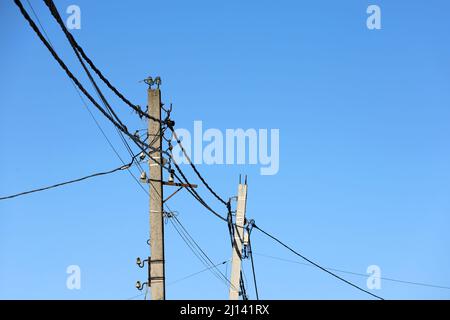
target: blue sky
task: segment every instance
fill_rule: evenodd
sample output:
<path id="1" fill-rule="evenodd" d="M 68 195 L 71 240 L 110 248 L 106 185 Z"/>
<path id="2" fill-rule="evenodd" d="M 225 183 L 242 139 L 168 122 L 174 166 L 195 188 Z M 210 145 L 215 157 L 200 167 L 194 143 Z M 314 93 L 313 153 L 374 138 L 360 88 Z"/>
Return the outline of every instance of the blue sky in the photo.
<path id="1" fill-rule="evenodd" d="M 362 273 L 372 264 L 379 265 L 384 277 L 449 286 L 450 156 L 448 141 L 450 134 L 450 82 L 448 1 L 245 1 L 115 1 L 55 1 L 63 18 L 68 5 L 75 4 L 81 8 L 81 29 L 71 31 L 95 63 L 126 96 L 137 104 L 146 104 L 146 86 L 138 81 L 149 75 L 161 75 L 164 103 L 173 102 L 176 126 L 192 130 L 194 120 L 202 120 L 204 128 L 280 128 L 280 170 L 275 176 L 261 176 L 256 165 L 199 165 L 199 169 L 218 192 L 227 198 L 236 194 L 239 173 L 249 174 L 248 217 L 321 265 Z M 148 255 L 148 199 L 126 172 L 122 172 L 57 189 L 0 202 L 0 298 L 51 299 L 127 299 L 138 294 L 133 284 L 147 275 L 133 263 L 136 257 Z M 0 112 L 0 195 L 10 194 L 113 168 L 120 164 L 85 109 L 69 80 L 34 34 L 11 1 L 0 2 L 0 35 L 3 45 L 0 62 L 0 85 L 2 97 Z M 254 255 L 261 299 L 365 299 L 370 297 L 316 269 Z M 186 193 L 176 195 L 169 205 L 213 261 L 221 262 L 231 257 L 226 226 L 209 214 Z M 227 299 L 228 288 L 207 272 L 167 287 L 167 299 Z M 203 268 L 168 223 L 166 227 L 166 254 L 168 283 Z M 67 42 L 41 1 L 30 0 L 58 52 L 93 93 Z M 382 288 L 373 292 L 388 299 L 450 299 L 450 290 L 430 288 L 382 281 Z M 296 257 L 255 231 L 252 238 L 253 252 L 291 259 Z M 147 126 L 103 86 L 111 103 L 130 128 L 141 129 Z M 382 11 L 382 30 L 366 29 L 367 5 L 378 4 Z M 66 266 L 75 264 L 81 267 L 81 290 L 66 289 Z M 127 154 L 111 125 L 92 109 L 99 122 L 125 159 Z M 225 211 L 201 186 L 198 191 L 218 210 Z M 248 261 L 244 262 L 250 297 L 254 298 Z M 365 288 L 365 277 L 341 275 Z M 188 166 L 185 170 L 195 180 Z"/>

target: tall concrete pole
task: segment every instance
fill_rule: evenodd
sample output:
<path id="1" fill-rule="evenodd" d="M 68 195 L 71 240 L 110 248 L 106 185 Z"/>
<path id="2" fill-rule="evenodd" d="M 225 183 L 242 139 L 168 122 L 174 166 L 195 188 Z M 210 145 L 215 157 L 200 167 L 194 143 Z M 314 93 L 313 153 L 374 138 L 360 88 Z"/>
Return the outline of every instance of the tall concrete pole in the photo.
<path id="1" fill-rule="evenodd" d="M 229 300 L 238 300 L 239 298 L 240 279 L 241 273 L 242 250 L 244 239 L 244 228 L 246 207 L 247 195 L 247 183 L 243 184 L 239 184 L 238 191 L 237 206 L 235 224 L 233 225 L 234 233 L 234 237 L 232 253 L 232 257 L 231 276 L 230 283 Z"/>
<path id="2" fill-rule="evenodd" d="M 163 214 L 162 161 L 161 151 L 156 151 L 151 153 L 152 156 L 149 160 L 149 165 L 150 209 L 150 236 L 151 258 L 149 267 L 151 268 L 150 272 L 151 300 L 165 300 L 165 272 L 164 249 L 164 231 Z M 161 119 L 161 93 L 158 86 L 156 89 L 148 88 L 148 115 L 157 119 Z M 162 142 L 161 131 L 161 123 L 148 119 L 148 141 L 155 141 L 153 146 L 156 150 L 160 150 Z"/>

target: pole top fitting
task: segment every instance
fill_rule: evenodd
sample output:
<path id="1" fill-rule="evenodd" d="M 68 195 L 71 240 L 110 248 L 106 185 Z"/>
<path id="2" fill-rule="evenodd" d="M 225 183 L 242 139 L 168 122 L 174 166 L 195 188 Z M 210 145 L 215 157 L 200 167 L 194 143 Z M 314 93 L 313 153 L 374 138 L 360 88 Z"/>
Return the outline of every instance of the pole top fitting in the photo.
<path id="1" fill-rule="evenodd" d="M 160 76 L 157 76 L 154 81 L 154 82 L 157 86 L 158 90 L 161 84 L 161 80 Z"/>
<path id="2" fill-rule="evenodd" d="M 155 77 L 154 79 L 150 76 L 147 77 L 147 78 L 141 81 L 142 82 L 146 83 L 149 87 L 151 89 L 153 85 L 156 85 L 158 90 L 160 86 L 162 81 L 160 76 Z"/>

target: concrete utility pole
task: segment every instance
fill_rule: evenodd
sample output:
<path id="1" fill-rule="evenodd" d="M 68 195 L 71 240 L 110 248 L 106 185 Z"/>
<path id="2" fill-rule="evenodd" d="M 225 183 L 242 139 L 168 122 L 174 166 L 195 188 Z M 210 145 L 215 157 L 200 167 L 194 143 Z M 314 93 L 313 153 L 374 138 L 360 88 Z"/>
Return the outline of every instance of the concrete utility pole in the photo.
<path id="1" fill-rule="evenodd" d="M 150 209 L 150 237 L 151 257 L 149 262 L 150 274 L 149 284 L 151 291 L 151 300 L 165 300 L 165 272 L 164 249 L 164 231 L 163 214 L 162 159 L 161 151 L 154 151 L 149 161 L 149 165 Z M 148 88 L 148 112 L 149 116 L 157 119 L 161 119 L 161 94 L 158 83 L 157 89 Z M 148 119 L 148 141 L 154 141 L 153 146 L 155 150 L 159 150 L 162 144 L 161 129 L 161 123 Z"/>
<path id="2" fill-rule="evenodd" d="M 244 234 L 245 230 L 244 228 L 246 207 L 247 195 L 247 183 L 243 184 L 239 183 L 238 192 L 235 225 L 233 225 L 234 233 L 234 239 L 232 253 L 232 259 L 231 276 L 229 296 L 230 300 L 239 300 L 239 292 L 241 271 L 242 251 L 244 239 Z"/>

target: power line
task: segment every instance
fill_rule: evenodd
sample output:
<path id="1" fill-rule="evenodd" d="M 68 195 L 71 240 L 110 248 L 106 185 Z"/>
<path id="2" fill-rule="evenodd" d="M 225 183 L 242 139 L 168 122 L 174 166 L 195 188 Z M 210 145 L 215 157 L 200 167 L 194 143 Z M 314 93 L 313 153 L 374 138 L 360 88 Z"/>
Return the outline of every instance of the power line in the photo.
<path id="1" fill-rule="evenodd" d="M 79 81 L 72 73 L 44 37 L 24 8 L 20 0 L 14 0 L 15 3 L 24 17 L 28 22 L 33 30 L 38 36 L 39 38 L 50 52 L 53 57 L 58 63 L 61 67 L 83 93 L 105 117 L 109 120 L 115 125 L 123 130 L 122 126 L 117 123 L 112 117 L 108 115 L 105 111 L 93 98 L 86 90 Z"/>
<path id="2" fill-rule="evenodd" d="M 45 38 L 42 34 L 39 29 L 24 8 L 20 0 L 14 0 L 21 13 L 30 25 L 33 30 L 41 41 L 49 51 L 54 59 L 57 61 L 60 66 L 66 73 L 73 82 L 79 89 L 109 121 L 117 128 L 122 132 L 126 134 L 146 155 L 153 159 L 149 152 L 145 150 L 145 148 L 152 149 L 151 145 L 146 144 L 136 137 L 129 133 L 128 129 L 124 126 L 121 125 L 114 120 L 95 100 L 87 91 L 79 81 L 68 68 L 53 48 Z M 154 162 L 158 163 L 157 161 Z"/>
<path id="3" fill-rule="evenodd" d="M 200 196 L 190 185 L 189 181 L 179 166 L 176 161 L 170 153 L 165 153 L 169 155 L 169 159 L 174 162 L 173 163 L 178 172 L 182 177 L 188 186 L 186 189 L 196 200 L 212 213 L 219 218 L 224 221 L 228 221 L 228 219 L 224 218 L 210 207 L 207 204 Z M 183 151 L 185 155 L 193 167 L 197 174 L 204 182 L 204 183 L 217 198 L 223 201 L 209 186 L 192 163 L 189 158 L 176 135 L 172 127 L 173 126 L 168 125 L 168 127 L 172 132 L 173 135 L 179 144 Z M 247 297 L 245 287 L 243 282 L 240 284 L 241 288 L 241 292 L 245 300 Z M 223 273 L 218 270 L 222 276 L 228 283 L 230 285 L 234 287 L 234 289 L 238 291 Z M 182 183 L 182 179 L 175 174 L 173 175 Z M 227 201 L 226 204 L 227 208 L 229 208 L 229 204 Z M 175 220 L 178 220 L 176 216 L 174 216 Z M 213 262 L 208 258 L 211 263 Z"/>
<path id="4" fill-rule="evenodd" d="M 182 229 L 184 233 L 188 236 L 201 253 L 204 257 L 205 256 L 208 261 L 208 265 L 212 265 L 214 264 L 213 262 L 205 252 L 198 244 L 189 233 L 185 227 L 184 227 L 176 216 L 173 216 L 173 217 L 178 224 Z M 231 284 L 227 277 L 216 267 L 213 270 L 217 273 L 219 274 L 220 278 L 225 280 L 225 283 L 227 286 Z"/>
<path id="5" fill-rule="evenodd" d="M 114 120 L 95 100 L 87 91 L 79 81 L 68 68 L 42 34 L 39 29 L 24 8 L 20 0 L 13 0 L 18 7 L 21 13 L 30 25 L 33 30 L 37 35 L 41 41 L 46 47 L 54 58 L 69 77 L 76 85 L 79 89 L 109 121 L 113 123 L 113 125 L 128 136 L 145 154 L 151 158 L 151 155 L 144 149 L 147 148 L 152 149 L 150 145 L 146 144 L 131 134 L 126 127 L 121 125 Z"/>
<path id="6" fill-rule="evenodd" d="M 184 184 L 187 185 L 184 189 L 196 200 L 210 212 L 220 219 L 224 221 L 226 221 L 226 219 L 220 215 L 217 211 L 213 210 L 206 202 L 196 191 L 192 186 L 192 185 L 187 178 L 171 154 L 167 152 L 164 152 L 174 164 L 177 171 L 182 177 L 181 179 L 176 172 L 171 172 L 167 167 L 163 166 L 163 168 L 171 174 L 173 174 L 174 178 L 179 182 Z M 168 207 L 166 203 L 166 207 Z"/>
<path id="7" fill-rule="evenodd" d="M 115 147 L 114 146 L 108 137 L 90 109 L 80 92 L 78 88 L 75 84 L 71 78 L 69 80 L 76 92 L 82 103 L 85 107 L 88 113 L 94 122 L 96 126 L 103 136 L 107 143 L 110 147 L 119 160 L 125 165 L 126 164 Z M 27 2 L 42 31 L 44 34 L 46 39 L 53 48 L 50 38 L 47 33 L 37 14 L 29 0 Z M 143 191 L 148 193 L 146 189 L 142 185 L 133 173 L 129 167 L 127 170 L 130 175 Z M 124 140 L 123 135 L 115 126 L 116 131 L 123 140 Z M 137 166 L 142 172 L 142 168 L 139 162 L 136 162 Z M 128 150 L 131 150 L 127 142 L 123 141 L 126 146 Z M 132 151 L 129 155 L 133 156 Z M 150 142 L 150 147 L 152 144 Z"/>
<path id="8" fill-rule="evenodd" d="M 217 267 L 212 267 L 215 265 L 212 261 L 202 248 L 198 244 L 184 227 L 174 214 L 169 219 L 173 226 L 176 232 L 177 232 L 188 247 L 205 267 L 210 267 L 209 269 L 220 281 L 224 282 L 224 284 L 228 286 L 230 283 L 229 281 Z"/>
<path id="9" fill-rule="evenodd" d="M 255 228 L 284 247 L 296 255 L 300 257 L 311 264 L 325 272 L 342 281 L 353 287 L 374 297 L 381 300 L 385 300 L 383 298 L 370 292 L 347 280 L 343 278 L 329 270 L 325 268 L 313 261 L 298 252 L 274 236 L 265 231 L 257 226 L 258 225 L 253 224 L 254 229 Z"/>
<path id="10" fill-rule="evenodd" d="M 184 173 L 183 172 L 180 167 L 171 153 L 166 152 L 163 154 L 166 154 L 173 163 L 178 173 L 182 176 L 183 180 L 175 173 L 173 173 L 175 178 L 176 178 L 181 182 L 187 184 L 188 186 L 189 187 L 185 188 L 197 201 L 209 211 L 217 217 L 223 221 L 227 221 L 227 219 L 223 217 L 216 211 L 211 208 L 206 202 L 197 192 L 194 188 L 191 187 L 191 184 Z M 170 125 L 166 126 L 171 130 L 173 136 L 177 134 L 173 131 L 173 129 Z M 171 139 L 168 140 L 166 139 L 163 140 L 170 141 Z"/>
<path id="11" fill-rule="evenodd" d="M 22 14 L 29 23 L 32 28 L 50 52 L 54 58 L 80 90 L 109 121 L 113 123 L 116 129 L 126 134 L 141 149 L 145 152 L 144 147 L 150 147 L 135 137 L 130 134 L 127 128 L 121 121 L 109 105 L 84 64 L 80 55 L 81 54 L 91 67 L 108 86 L 112 90 L 125 102 L 131 106 L 141 117 L 143 114 L 142 110 L 133 105 L 122 95 L 110 83 L 95 66 L 84 53 L 83 49 L 78 45 L 72 35 L 66 29 L 52 1 L 50 0 L 44 0 L 55 18 L 62 28 L 84 68 L 107 110 L 106 112 L 86 90 L 66 66 L 43 36 L 33 21 L 23 7 L 19 0 L 15 0 L 16 5 L 18 6 Z M 170 128 L 176 138 L 195 173 L 210 192 L 221 202 L 225 205 L 228 203 L 220 197 L 209 185 L 189 158 L 171 126 Z M 314 265 L 331 274 L 337 278 L 371 295 L 381 299 L 381 298 L 361 288 L 334 274 L 311 261 L 286 245 L 279 240 L 257 227 L 257 229 L 269 236 L 293 252 Z M 187 188 L 193 197 L 209 210 L 223 220 L 226 220 L 209 207 L 193 188 Z M 187 183 L 189 183 L 185 175 L 175 162 L 176 169 Z M 16 196 L 39 191 L 46 190 L 47 187 L 12 196 Z M 120 133 L 121 138 L 125 143 L 129 152 L 131 149 L 124 139 L 123 135 Z M 79 179 L 47 188 L 50 188 L 69 183 L 80 181 Z M 93 176 L 110 173 L 108 172 L 93 175 Z M 125 165 L 120 168 L 125 170 Z M 83 180 L 90 177 L 80 178 Z M 157 121 L 162 122 L 158 118 Z M 160 165 L 165 168 L 162 163 Z"/>
<path id="12" fill-rule="evenodd" d="M 86 66 L 80 54 L 74 44 L 74 40 L 72 35 L 68 31 L 52 0 L 44 0 L 48 7 L 52 15 L 57 22 L 60 26 L 67 39 L 68 39 L 71 46 L 78 59 L 89 79 L 96 91 L 100 99 L 103 103 L 108 111 L 109 115 L 115 119 L 122 127 L 127 128 L 121 121 L 116 114 L 109 104 L 98 86 Z"/>
<path id="13" fill-rule="evenodd" d="M 143 148 L 146 147 L 150 148 L 150 146 L 143 143 L 140 140 L 136 141 L 136 138 L 130 134 L 125 126 L 122 126 L 117 123 L 105 111 L 93 98 L 85 89 L 74 75 L 70 71 L 51 46 L 42 35 L 37 27 L 26 11 L 21 4 L 20 0 L 15 0 L 16 5 L 18 6 L 21 12 L 24 17 L 29 23 L 32 28 L 46 47 L 50 52 L 55 60 L 56 60 L 66 73 L 77 86 L 89 100 L 93 103 L 96 108 L 114 124 L 116 128 L 123 132 L 132 139 L 139 148 L 151 158 L 151 155 Z M 187 189 L 195 198 L 211 212 L 220 218 L 223 219 L 220 215 L 209 207 L 206 203 L 198 194 L 193 188 L 189 188 L 191 190 Z M 187 184 L 189 184 L 188 180 L 179 167 L 175 162 L 176 170 L 182 175 Z M 63 23 L 62 27 L 66 30 Z M 67 35 L 72 38 L 70 33 Z M 75 39 L 72 40 L 76 43 Z M 82 50 L 80 46 L 80 51 Z"/>
<path id="14" fill-rule="evenodd" d="M 95 100 L 87 91 L 79 81 L 72 73 L 58 55 L 42 34 L 24 8 L 20 0 L 13 0 L 18 7 L 21 13 L 30 25 L 33 30 L 37 35 L 41 41 L 46 47 L 48 49 L 52 56 L 85 96 L 89 99 L 100 112 L 121 131 L 127 135 L 139 148 L 151 158 L 151 156 L 144 148 L 151 148 L 150 146 L 144 143 L 129 133 L 128 129 L 115 121 Z M 193 188 L 188 188 L 191 194 L 207 209 L 218 217 L 225 221 L 227 220 L 222 217 L 216 212 L 208 206 L 204 200 L 203 200 Z M 186 177 L 177 164 L 175 164 L 176 169 L 183 177 L 186 182 L 189 183 Z M 168 169 L 164 167 L 166 170 Z M 208 189 L 212 190 L 211 188 Z"/>
<path id="15" fill-rule="evenodd" d="M 21 13 L 30 25 L 33 30 L 39 38 L 49 51 L 54 59 L 57 61 L 60 66 L 66 73 L 69 77 L 77 86 L 81 91 L 94 105 L 109 121 L 121 131 L 127 135 L 136 145 L 144 151 L 144 146 L 149 149 L 150 147 L 135 137 L 130 133 L 126 127 L 121 125 L 108 114 L 95 100 L 87 91 L 79 81 L 68 68 L 42 34 L 39 29 L 24 8 L 20 0 L 14 0 Z"/>
<path id="16" fill-rule="evenodd" d="M 207 271 L 213 268 L 215 268 L 222 265 L 226 265 L 228 264 L 230 260 L 226 260 L 226 261 L 221 262 L 209 267 L 203 269 L 185 276 L 176 280 L 173 281 L 167 284 L 167 286 L 173 285 L 177 283 L 181 282 L 195 276 Z M 134 296 L 127 299 L 128 300 L 133 300 L 146 294 L 147 293 L 141 293 L 139 294 Z"/>
<path id="17" fill-rule="evenodd" d="M 128 300 L 134 300 L 142 296 L 146 295 L 146 292 L 142 292 L 142 293 L 136 295 L 129 298 L 126 299 Z M 144 299 L 145 301 L 145 298 Z"/>
<path id="18" fill-rule="evenodd" d="M 151 116 L 144 112 L 137 106 L 132 103 L 116 88 L 109 81 L 95 65 L 92 61 L 86 54 L 81 46 L 77 42 L 71 33 L 66 33 L 67 31 L 64 24 L 61 19 L 59 19 L 54 15 L 55 11 L 57 14 L 57 9 L 52 0 L 44 0 L 44 1 L 63 30 L 68 38 L 70 43 L 74 46 L 84 59 L 104 83 L 124 102 L 129 106 L 136 112 L 137 112 L 140 117 L 145 117 L 157 122 L 162 122 L 162 121 Z"/>
<path id="19" fill-rule="evenodd" d="M 261 231 L 281 244 L 293 252 L 309 262 L 315 266 L 329 273 L 340 280 L 345 282 L 350 285 L 377 298 L 382 300 L 384 299 L 367 291 L 338 276 L 325 269 L 333 270 L 329 268 L 324 268 L 296 252 L 292 249 L 264 231 L 258 228 Z M 227 204 L 224 200 L 217 195 L 204 179 L 194 165 L 190 160 L 181 144 L 180 140 L 177 140 L 185 155 L 189 161 L 191 166 L 207 188 L 215 197 L 223 203 Z M 221 219 L 225 221 L 227 220 L 221 216 L 215 211 L 211 209 L 192 187 L 188 187 L 187 190 L 192 196 L 210 211 Z M 252 262 L 252 268 L 255 285 L 256 293 L 258 297 L 256 278 L 254 267 L 253 257 L 251 254 Z M 177 170 L 182 176 L 186 184 L 190 184 L 186 177 L 174 160 Z M 416 283 L 397 280 L 393 279 L 388 280 L 420 285 L 420 283 Z M 177 179 L 181 182 L 182 181 L 179 177 L 175 175 Z M 448 287 L 434 286 L 434 287 L 446 288 Z M 173 129 L 171 126 L 170 128 L 173 133 Z"/>
<path id="20" fill-rule="evenodd" d="M 251 235 L 249 229 L 247 229 L 248 237 L 248 246 L 251 263 L 253 278 L 254 286 L 256 295 L 256 299 L 259 300 L 258 286 L 257 285 L 255 269 L 254 264 L 253 252 L 251 244 Z"/>
<path id="21" fill-rule="evenodd" d="M 408 281 L 385 277 L 377 277 L 377 278 L 388 281 L 406 284 L 420 286 L 442 289 L 450 290 L 449 286 L 438 285 L 419 282 Z M 254 254 L 260 256 L 268 258 L 275 260 L 302 265 L 310 267 L 314 267 L 311 264 L 279 257 L 254 252 Z M 325 267 L 326 269 L 342 273 L 368 278 L 371 275 L 350 271 L 329 267 Z"/>
<path id="22" fill-rule="evenodd" d="M 193 238 L 179 220 L 173 212 L 165 202 L 164 205 L 167 209 L 169 213 L 173 213 L 167 217 L 173 226 L 175 230 L 179 235 L 188 247 L 201 262 L 206 266 L 212 266 L 213 262 L 204 251 Z M 216 267 L 214 268 L 209 268 L 214 275 L 220 280 L 225 282 L 226 285 L 231 284 L 227 277 Z M 158 196 L 161 197 L 161 195 L 157 189 L 151 184 L 150 184 Z M 180 168 L 180 172 L 183 176 L 189 185 L 189 183 Z M 181 183 L 182 181 L 175 173 L 174 175 L 178 179 Z M 171 158 L 176 166 L 177 166 L 175 159 Z M 196 195 L 192 194 L 194 197 Z"/>
<path id="23" fill-rule="evenodd" d="M 52 15 L 59 25 L 69 42 L 72 48 L 89 79 L 91 83 L 96 91 L 98 96 L 99 97 L 110 116 L 115 118 L 118 123 L 124 127 L 125 126 L 118 117 L 110 105 L 89 71 L 80 55 L 77 45 L 75 40 L 71 34 L 67 29 L 52 0 L 47 0 L 45 1 Z M 123 133 L 116 127 L 115 129 L 131 157 L 134 154 L 130 146 L 126 140 Z M 141 173 L 143 170 L 138 162 L 137 165 Z M 137 180 L 136 177 L 132 176 Z"/>
<path id="24" fill-rule="evenodd" d="M 77 79 L 71 73 L 62 61 L 56 54 L 56 52 L 49 47 L 40 33 L 21 5 L 20 1 L 15 1 L 22 13 L 39 37 L 50 51 L 60 65 L 66 72 L 72 80 L 88 98 L 109 120 L 115 124 L 116 130 L 120 129 L 129 135 L 127 128 L 120 120 L 109 105 L 87 69 L 79 54 L 81 54 L 86 61 L 97 74 L 108 86 L 112 90 L 125 102 L 141 115 L 142 111 L 132 104 L 114 87 L 109 82 L 87 56 L 71 34 L 67 30 L 52 0 L 45 0 L 46 5 L 48 6 L 53 16 L 58 23 L 68 39 L 79 60 L 97 92 L 110 114 L 107 116 L 104 111 L 95 101 L 81 85 Z M 192 187 L 189 189 L 191 195 L 210 211 L 220 218 L 222 218 L 218 213 L 211 209 Z M 191 164 L 194 170 L 205 185 L 221 202 L 225 203 L 212 189 L 206 182 L 192 163 Z M 188 180 L 176 163 L 175 163 L 178 172 L 182 175 L 185 181 L 189 184 Z M 114 122 L 113 117 L 115 118 L 119 125 Z M 127 146 L 130 152 L 129 145 L 124 141 Z M 123 135 L 120 134 L 123 140 Z"/>
<path id="25" fill-rule="evenodd" d="M 221 262 L 214 265 L 201 270 L 188 275 L 181 278 L 173 281 L 167 284 L 168 286 L 183 281 L 187 279 L 195 276 L 209 270 L 213 268 L 216 268 L 221 265 L 227 264 L 230 260 L 226 260 L 226 261 Z"/>
<path id="26" fill-rule="evenodd" d="M 246 290 L 246 289 L 243 278 L 243 273 L 241 268 L 240 273 L 240 277 L 239 281 L 240 289 L 240 293 L 242 296 L 243 300 L 248 300 L 248 296 Z"/>
<path id="27" fill-rule="evenodd" d="M 134 158 L 129 164 L 123 165 L 114 169 L 107 171 L 96 173 L 90 175 L 60 183 L 49 186 L 36 189 L 18 193 L 12 195 L 1 197 L 0 196 L 0 200 L 12 199 L 13 198 L 29 194 L 43 191 L 51 189 L 70 184 L 78 182 L 95 177 L 106 175 L 122 170 L 126 170 L 127 169 L 133 164 L 134 160 Z"/>
<path id="28" fill-rule="evenodd" d="M 191 187 L 191 184 L 179 166 L 176 161 L 170 153 L 164 153 L 166 154 L 171 158 L 175 167 L 177 171 L 182 177 L 184 179 L 181 179 L 178 175 L 174 173 L 175 178 L 176 178 L 181 182 L 187 184 L 186 190 L 201 204 L 209 211 L 217 217 L 223 221 L 227 222 L 227 219 L 222 216 L 217 212 L 210 207 L 197 192 L 194 188 Z"/>
<path id="29" fill-rule="evenodd" d="M 169 126 L 169 128 L 172 132 L 174 137 L 179 145 L 184 155 L 188 161 L 190 165 L 196 174 L 205 186 L 220 202 L 226 206 L 227 206 L 227 201 L 226 201 L 219 196 L 209 185 L 197 169 L 196 167 L 191 160 L 177 136 L 175 131 L 172 126 Z"/>
<path id="30" fill-rule="evenodd" d="M 206 268 L 209 270 L 217 277 L 222 281 L 225 281 L 226 286 L 232 285 L 226 276 L 216 267 L 212 267 L 213 263 L 212 261 L 204 251 L 193 238 L 189 233 L 166 203 L 165 202 L 165 207 L 167 208 L 169 213 L 172 213 L 168 218 L 176 231 L 180 236 L 185 243 L 194 254 L 205 266 L 210 266 Z M 178 172 L 183 176 L 184 182 L 188 185 L 187 189 L 190 194 L 198 201 L 213 213 L 220 218 L 222 218 L 219 214 L 210 208 L 206 203 L 190 185 L 191 185 L 171 154 L 166 152 L 165 154 L 169 155 L 169 160 L 173 161 L 174 164 Z M 183 180 L 176 174 L 170 170 L 168 170 L 178 181 L 183 182 Z M 152 185 L 156 193 L 160 196 L 159 191 Z"/>
<path id="31" fill-rule="evenodd" d="M 65 26 L 63 21 L 57 10 L 57 9 L 52 0 L 44 0 L 49 9 L 52 15 L 58 23 L 69 42 L 72 48 L 89 79 L 91 83 L 96 91 L 98 96 L 102 102 L 110 116 L 116 119 L 116 120 L 122 127 L 127 128 L 121 121 L 112 108 L 101 91 L 85 64 L 81 56 L 76 42 L 71 33 L 70 34 Z M 122 132 L 115 126 L 116 133 L 117 132 L 126 148 L 129 154 L 132 155 L 133 153 L 132 149 L 124 137 Z M 138 163 L 138 166 L 142 173 L 142 169 Z M 83 51 L 83 56 L 87 58 L 84 53 Z"/>

